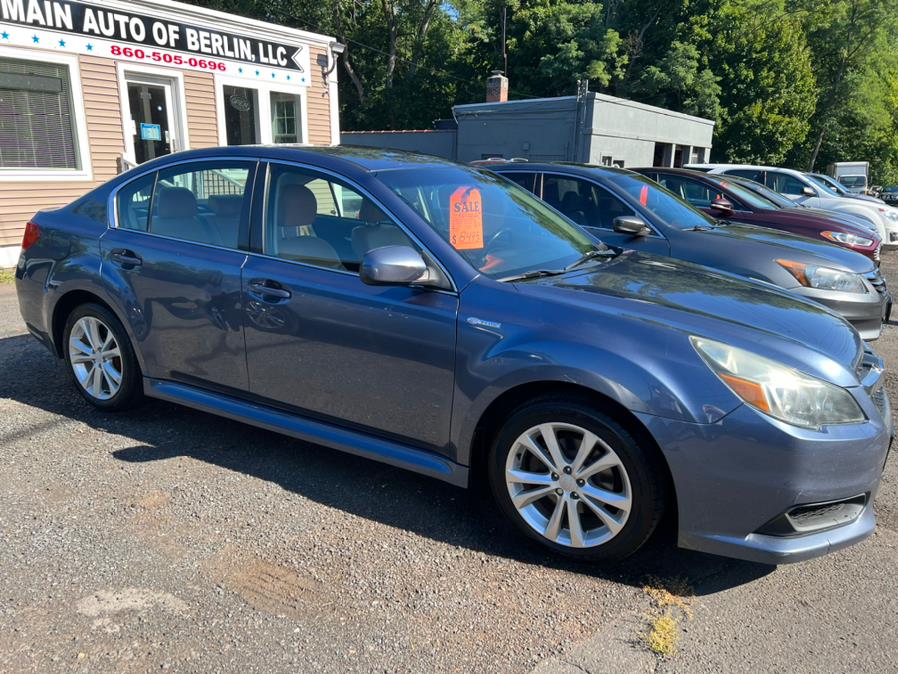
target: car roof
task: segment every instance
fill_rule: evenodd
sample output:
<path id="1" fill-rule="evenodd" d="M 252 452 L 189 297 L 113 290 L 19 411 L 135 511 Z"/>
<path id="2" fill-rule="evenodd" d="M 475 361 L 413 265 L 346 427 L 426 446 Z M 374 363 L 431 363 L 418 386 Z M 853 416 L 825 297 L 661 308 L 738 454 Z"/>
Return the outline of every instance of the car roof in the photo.
<path id="1" fill-rule="evenodd" d="M 804 173 L 795 169 L 773 166 L 746 164 L 707 163 L 700 164 L 696 163 L 684 164 L 684 168 L 691 169 L 696 169 L 700 168 L 705 169 L 742 169 L 768 171 L 778 171 L 797 176 L 804 176 Z"/>
<path id="2" fill-rule="evenodd" d="M 178 152 L 139 166 L 140 169 L 157 168 L 173 163 L 207 157 L 224 158 L 254 157 L 299 162 L 309 162 L 335 170 L 351 168 L 357 171 L 372 172 L 414 167 L 418 168 L 456 166 L 457 164 L 434 156 L 409 152 L 356 146 L 312 147 L 300 145 L 281 144 L 277 145 L 245 145 L 208 148 Z"/>
<path id="3" fill-rule="evenodd" d="M 632 174 L 632 170 L 606 166 L 569 162 L 527 162 L 519 161 L 498 161 L 488 164 L 476 164 L 480 168 L 485 168 L 491 171 L 500 172 L 505 169 L 517 172 L 529 171 L 536 172 L 563 169 L 568 173 L 586 176 L 593 175 L 597 173 L 614 174 Z"/>

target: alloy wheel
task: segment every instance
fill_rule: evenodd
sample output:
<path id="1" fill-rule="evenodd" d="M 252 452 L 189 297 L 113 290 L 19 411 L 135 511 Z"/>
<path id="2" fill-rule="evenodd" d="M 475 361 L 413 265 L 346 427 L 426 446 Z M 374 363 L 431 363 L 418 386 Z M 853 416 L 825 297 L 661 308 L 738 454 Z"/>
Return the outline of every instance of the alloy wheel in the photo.
<path id="1" fill-rule="evenodd" d="M 114 397 L 120 389 L 123 375 L 123 366 L 120 348 L 113 333 L 107 325 L 94 316 L 83 316 L 72 326 L 68 344 L 68 352 L 70 364 L 81 387 L 92 397 L 98 400 L 108 400 Z"/>
<path id="2" fill-rule="evenodd" d="M 616 536 L 624 527 L 632 510 L 632 495 L 630 481 L 623 463 L 611 447 L 594 433 L 577 425 L 565 423 L 543 423 L 528 429 L 516 439 L 506 460 L 505 481 L 512 503 L 521 517 L 535 532 L 554 543 L 573 548 L 591 548 L 604 544 Z"/>

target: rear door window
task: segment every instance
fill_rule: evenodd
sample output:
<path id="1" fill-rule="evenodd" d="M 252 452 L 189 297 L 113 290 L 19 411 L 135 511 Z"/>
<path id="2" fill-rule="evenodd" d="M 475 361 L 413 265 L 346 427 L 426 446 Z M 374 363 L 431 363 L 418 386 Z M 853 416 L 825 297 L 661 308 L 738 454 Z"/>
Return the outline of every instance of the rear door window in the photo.
<path id="1" fill-rule="evenodd" d="M 764 171 L 756 169 L 729 169 L 722 172 L 727 175 L 731 175 L 746 178 L 760 183 L 764 183 Z"/>
<path id="2" fill-rule="evenodd" d="M 536 177 L 536 173 L 526 172 L 511 172 L 507 173 L 501 173 L 500 175 L 526 189 L 532 193 L 536 193 L 535 183 Z"/>
<path id="3" fill-rule="evenodd" d="M 245 221 L 255 164 L 251 162 L 231 161 L 227 162 L 200 162 L 174 166 L 160 171 L 155 184 L 150 213 L 149 232 L 163 236 L 229 248 L 238 248 L 241 238 L 242 225 Z"/>
<path id="4" fill-rule="evenodd" d="M 612 230 L 615 218 L 622 216 L 632 216 L 636 213 L 620 199 L 591 181 L 575 177 L 555 175 L 546 173 L 543 180 L 543 199 L 578 224 Z"/>

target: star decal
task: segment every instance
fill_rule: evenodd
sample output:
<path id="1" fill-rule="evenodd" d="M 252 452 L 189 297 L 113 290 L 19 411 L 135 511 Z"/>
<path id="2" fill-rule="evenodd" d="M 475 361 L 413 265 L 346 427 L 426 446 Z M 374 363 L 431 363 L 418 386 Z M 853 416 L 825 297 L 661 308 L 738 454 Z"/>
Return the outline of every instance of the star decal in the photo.
<path id="1" fill-rule="evenodd" d="M 33 35 L 32 38 L 34 44 L 39 43 L 40 39 L 37 35 Z"/>
<path id="2" fill-rule="evenodd" d="M 0 33 L 0 38 L 4 39 L 5 40 L 9 39 L 9 33 L 4 31 L 1 35 Z"/>
<path id="3" fill-rule="evenodd" d="M 256 76 L 259 76 L 260 75 L 260 71 L 258 70 L 256 70 L 255 73 Z"/>
<path id="4" fill-rule="evenodd" d="M 244 70 L 241 66 L 238 70 L 238 71 L 241 75 L 244 71 Z"/>
<path id="5" fill-rule="evenodd" d="M 65 47 L 66 45 L 65 41 L 61 39 L 59 41 L 59 46 L 61 47 Z"/>
<path id="6" fill-rule="evenodd" d="M 89 42 L 86 46 L 87 50 L 89 51 L 93 51 L 94 45 L 90 43 Z"/>

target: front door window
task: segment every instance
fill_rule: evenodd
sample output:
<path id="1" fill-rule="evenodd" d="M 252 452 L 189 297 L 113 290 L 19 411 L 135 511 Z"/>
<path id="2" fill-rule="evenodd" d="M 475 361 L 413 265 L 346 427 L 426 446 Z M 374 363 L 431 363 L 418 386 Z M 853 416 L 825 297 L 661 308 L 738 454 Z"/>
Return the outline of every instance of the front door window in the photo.
<path id="1" fill-rule="evenodd" d="M 132 124 L 132 138 L 135 162 L 140 163 L 169 154 L 178 149 L 174 146 L 175 140 L 172 119 L 172 104 L 171 85 L 167 83 L 154 83 L 128 80 L 127 85 L 128 99 Z"/>

